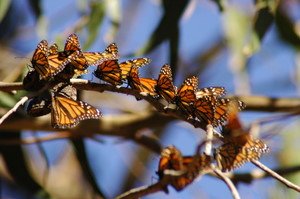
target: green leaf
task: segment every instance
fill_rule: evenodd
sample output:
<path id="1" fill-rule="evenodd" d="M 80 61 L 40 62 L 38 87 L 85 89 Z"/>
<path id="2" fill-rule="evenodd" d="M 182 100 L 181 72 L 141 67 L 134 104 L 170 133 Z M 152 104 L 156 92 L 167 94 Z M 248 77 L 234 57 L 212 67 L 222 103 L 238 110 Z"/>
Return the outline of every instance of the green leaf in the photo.
<path id="1" fill-rule="evenodd" d="M 87 28 L 89 32 L 87 40 L 83 47 L 83 49 L 87 49 L 93 44 L 97 37 L 98 36 L 99 28 L 102 23 L 103 19 L 105 15 L 105 7 L 103 2 L 92 1 L 90 7 L 91 11 L 89 17 L 88 23 L 87 24 Z"/>
<path id="2" fill-rule="evenodd" d="M 1 0 L 0 3 L 0 22 L 1 22 L 8 11 L 9 8 L 11 3 L 11 0 Z"/>

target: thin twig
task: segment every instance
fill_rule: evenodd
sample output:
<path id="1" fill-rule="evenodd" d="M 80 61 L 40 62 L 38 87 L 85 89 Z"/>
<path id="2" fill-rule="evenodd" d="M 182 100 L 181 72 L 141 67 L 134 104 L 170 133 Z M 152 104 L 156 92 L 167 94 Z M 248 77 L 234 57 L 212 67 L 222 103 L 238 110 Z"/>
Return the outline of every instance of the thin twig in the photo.
<path id="1" fill-rule="evenodd" d="M 275 178 L 284 184 L 288 187 L 295 190 L 295 191 L 300 192 L 300 187 L 297 185 L 293 183 L 281 176 L 277 173 L 260 162 L 256 160 L 252 160 L 251 162 L 266 172 L 271 176 Z"/>
<path id="2" fill-rule="evenodd" d="M 212 152 L 212 142 L 214 134 L 213 130 L 213 126 L 209 124 L 207 125 L 206 136 L 206 141 L 205 145 L 204 152 L 206 155 L 211 156 Z"/>
<path id="3" fill-rule="evenodd" d="M 231 180 L 219 170 L 215 168 L 214 170 L 213 168 L 214 173 L 222 179 L 226 184 L 230 190 L 234 199 L 240 199 L 240 196 L 235 186 Z"/>
<path id="4" fill-rule="evenodd" d="M 2 124 L 4 120 L 17 110 L 19 106 L 23 105 L 29 98 L 28 96 L 26 96 L 22 97 L 19 101 L 19 103 L 18 101 L 12 109 L 11 109 L 5 114 L 0 118 L 0 125 Z"/>
<path id="5" fill-rule="evenodd" d="M 248 173 L 229 173 L 227 176 L 236 184 L 240 182 L 249 183 L 250 183 L 254 180 L 270 177 L 272 177 L 271 175 L 266 172 L 262 170 L 257 168 Z M 283 168 L 271 169 L 275 172 L 281 175 L 286 175 L 294 173 L 300 171 L 300 165 L 296 165 L 298 166 L 286 167 L 288 168 Z"/>

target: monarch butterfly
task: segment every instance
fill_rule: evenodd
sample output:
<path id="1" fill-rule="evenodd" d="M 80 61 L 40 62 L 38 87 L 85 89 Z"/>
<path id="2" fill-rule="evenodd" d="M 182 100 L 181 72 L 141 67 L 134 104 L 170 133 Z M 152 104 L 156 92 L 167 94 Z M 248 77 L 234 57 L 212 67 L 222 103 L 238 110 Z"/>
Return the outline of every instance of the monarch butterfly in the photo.
<path id="1" fill-rule="evenodd" d="M 122 80 L 126 80 L 131 73 L 133 72 L 137 74 L 138 74 L 136 70 L 133 70 L 133 66 L 136 68 L 134 69 L 139 69 L 139 68 L 148 64 L 151 62 L 151 59 L 147 58 L 138 58 L 136 59 L 128 60 L 119 64 L 120 67 L 122 72 L 121 77 L 122 75 Z"/>
<path id="2" fill-rule="evenodd" d="M 224 137 L 224 143 L 220 147 L 215 150 L 214 155 L 217 162 L 218 167 L 223 171 L 229 171 L 235 168 L 239 167 L 245 163 L 252 160 L 258 160 L 262 154 L 268 152 L 269 148 L 262 140 L 258 139 L 253 139 L 249 132 L 245 131 L 242 127 L 242 125 L 238 118 L 238 106 L 236 102 L 230 102 L 228 105 L 228 123 L 223 129 L 222 133 Z"/>
<path id="3" fill-rule="evenodd" d="M 206 122 L 207 124 L 211 124 L 215 126 L 224 121 L 225 121 L 226 117 L 227 109 L 227 102 L 229 102 L 229 100 L 223 99 L 218 98 L 226 94 L 226 92 L 224 87 L 206 87 L 208 88 L 203 88 L 198 90 L 195 95 L 197 99 L 194 104 L 194 116 L 200 120 Z"/>
<path id="4" fill-rule="evenodd" d="M 65 53 L 68 55 L 73 53 L 77 51 L 79 54 L 77 58 L 76 59 L 71 61 L 68 65 L 68 67 L 72 67 L 74 68 L 73 70 L 77 69 L 79 71 L 76 73 L 80 73 L 81 70 L 83 74 L 84 72 L 88 67 L 89 66 L 87 61 L 85 57 L 82 52 L 79 40 L 77 35 L 73 33 L 74 34 L 69 35 L 69 36 L 66 41 L 64 49 L 64 53 Z"/>
<path id="5" fill-rule="evenodd" d="M 27 106 L 26 111 L 29 116 L 33 117 L 37 117 L 45 115 L 50 113 L 51 111 L 51 97 L 48 90 L 44 92 L 41 95 L 30 100 Z"/>
<path id="6" fill-rule="evenodd" d="M 97 68 L 94 72 L 94 75 L 98 78 L 103 80 L 113 85 L 120 85 L 122 84 L 121 71 L 118 61 L 119 60 L 108 60 L 110 61 L 105 61 L 97 66 Z"/>
<path id="7" fill-rule="evenodd" d="M 176 88 L 173 84 L 173 81 L 171 68 L 169 65 L 165 64 L 166 65 L 163 65 L 160 71 L 159 76 L 157 80 L 157 84 L 155 88 L 157 93 L 158 94 L 164 98 L 168 103 L 172 103 L 176 95 Z"/>
<path id="8" fill-rule="evenodd" d="M 201 98 L 205 96 L 213 96 L 219 98 L 217 97 L 221 97 L 225 95 L 226 93 L 226 91 L 224 87 L 205 87 L 207 88 L 202 88 L 198 90 L 197 90 L 196 94 L 196 98 Z"/>
<path id="9" fill-rule="evenodd" d="M 66 65 L 77 58 L 79 54 L 77 51 L 67 56 L 63 56 L 60 54 L 49 54 L 48 43 L 46 40 L 42 40 L 38 45 L 37 48 L 34 53 L 31 62 L 33 67 L 39 74 L 40 75 L 40 79 L 44 79 L 47 80 L 52 77 L 53 77 L 64 69 Z"/>
<path id="10" fill-rule="evenodd" d="M 140 92 L 144 93 L 148 95 L 154 96 L 158 96 L 157 95 L 155 88 L 157 84 L 157 80 L 150 78 L 139 78 L 140 83 L 139 88 Z"/>
<path id="11" fill-rule="evenodd" d="M 212 124 L 214 126 L 216 126 L 221 125 L 225 123 L 228 117 L 228 113 L 229 113 L 228 107 L 231 102 L 235 104 L 234 106 L 237 106 L 238 110 L 241 110 L 245 108 L 245 104 L 241 101 L 237 100 L 233 100 L 226 98 L 220 98 L 216 100 L 214 116 L 214 120 Z"/>
<path id="12" fill-rule="evenodd" d="M 202 121 L 208 124 L 212 124 L 214 120 L 215 108 L 215 107 L 210 100 L 210 98 L 206 97 L 201 97 L 196 100 L 193 105 L 194 109 L 193 114 L 194 114 L 193 116 L 201 121 Z"/>
<path id="13" fill-rule="evenodd" d="M 193 115 L 193 108 L 192 104 L 196 101 L 196 97 L 195 93 L 198 88 L 198 78 L 194 76 L 193 76 L 186 79 L 185 80 L 182 85 L 178 90 L 174 100 L 176 104 L 179 108 L 181 110 L 189 116 Z"/>
<path id="14" fill-rule="evenodd" d="M 181 153 L 176 147 L 172 146 L 168 146 L 162 151 L 160 160 L 157 173 L 160 179 L 162 179 L 164 175 L 164 171 L 167 170 L 183 171 L 184 173 L 176 178 L 172 178 L 170 184 L 172 186 L 178 191 L 180 191 L 190 184 L 203 172 L 207 171 L 210 166 L 211 160 L 210 156 L 208 156 L 204 154 L 192 156 L 182 156 Z M 167 193 L 167 188 L 166 191 Z"/>
<path id="15" fill-rule="evenodd" d="M 99 119 L 102 115 L 100 111 L 87 103 L 82 101 L 76 100 L 77 96 L 77 91 L 73 86 L 69 85 L 64 85 L 58 84 L 51 93 L 52 103 L 51 119 L 51 123 L 54 128 L 60 128 L 62 129 L 75 127 L 81 120 L 92 119 Z"/>
<path id="16" fill-rule="evenodd" d="M 118 49 L 117 45 L 114 43 L 110 43 L 112 44 L 108 45 L 104 52 L 82 52 L 89 66 L 90 65 L 98 65 L 104 62 L 105 61 L 111 60 L 115 60 L 119 58 Z"/>

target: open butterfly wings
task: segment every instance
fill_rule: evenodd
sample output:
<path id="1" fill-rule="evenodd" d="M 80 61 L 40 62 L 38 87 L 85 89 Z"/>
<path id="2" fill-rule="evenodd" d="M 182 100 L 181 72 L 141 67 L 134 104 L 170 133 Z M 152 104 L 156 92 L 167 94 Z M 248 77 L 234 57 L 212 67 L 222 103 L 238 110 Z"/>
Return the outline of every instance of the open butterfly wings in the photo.
<path id="1" fill-rule="evenodd" d="M 76 126 L 80 121 L 88 119 L 99 119 L 102 115 L 100 111 L 87 103 L 82 101 L 76 100 L 73 92 L 71 88 L 71 91 L 61 91 L 63 90 L 51 93 L 52 100 L 51 123 L 54 128 L 59 128 L 63 129 L 68 128 L 72 128 Z"/>
<path id="2" fill-rule="evenodd" d="M 83 56 L 84 56 L 89 66 L 90 65 L 98 65 L 104 62 L 105 61 L 112 60 L 116 60 L 119 58 L 118 49 L 117 45 L 115 43 L 111 43 L 105 50 L 104 52 L 83 52 Z"/>
<path id="3" fill-rule="evenodd" d="M 176 88 L 173 83 L 171 67 L 169 65 L 165 64 L 161 69 L 159 75 L 158 80 L 157 78 L 156 92 L 165 99 L 168 103 L 172 103 L 173 102 L 176 95 Z"/>
<path id="4" fill-rule="evenodd" d="M 132 74 L 132 72 L 137 73 L 137 74 L 139 73 L 132 69 L 136 68 L 134 69 L 139 69 L 139 68 L 144 66 L 150 63 L 151 61 L 151 59 L 147 58 L 138 58 L 136 59 L 128 60 L 124 62 L 121 62 L 119 65 L 121 69 L 122 73 L 122 79 L 125 80 L 129 77 L 128 76 Z"/>
<path id="5" fill-rule="evenodd" d="M 228 114 L 228 123 L 225 127 L 225 130 L 223 134 L 224 138 L 224 142 L 221 146 L 216 149 L 214 155 L 217 162 L 219 168 L 223 171 L 229 171 L 238 167 L 252 160 L 258 160 L 262 154 L 268 152 L 269 148 L 262 140 L 258 139 L 253 139 L 249 132 L 244 130 L 240 121 L 238 118 L 238 111 L 241 105 L 237 102 L 231 102 L 227 104 Z"/>

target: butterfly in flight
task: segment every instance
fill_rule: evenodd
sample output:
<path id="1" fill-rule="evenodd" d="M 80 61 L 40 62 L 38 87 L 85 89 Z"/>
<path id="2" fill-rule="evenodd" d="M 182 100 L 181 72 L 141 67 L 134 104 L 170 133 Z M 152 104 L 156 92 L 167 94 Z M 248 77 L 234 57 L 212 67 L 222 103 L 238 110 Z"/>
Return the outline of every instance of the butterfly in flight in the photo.
<path id="1" fill-rule="evenodd" d="M 99 119 L 102 115 L 100 111 L 87 103 L 79 100 L 77 100 L 77 92 L 74 87 L 70 85 L 58 84 L 53 90 L 51 93 L 52 104 L 51 119 L 51 123 L 54 128 L 58 128 L 62 129 L 75 127 L 80 121 L 88 119 Z"/>
<path id="2" fill-rule="evenodd" d="M 176 88 L 173 83 L 172 73 L 171 68 L 169 65 L 165 64 L 166 65 L 163 65 L 161 69 L 157 80 L 157 84 L 155 88 L 158 95 L 159 95 L 165 99 L 168 103 L 173 103 L 174 100 L 176 95 Z"/>
<path id="3" fill-rule="evenodd" d="M 230 102 L 228 105 L 228 123 L 224 127 L 222 131 L 223 139 L 224 144 L 223 144 L 215 150 L 214 154 L 218 167 L 223 171 L 230 171 L 241 166 L 247 162 L 254 160 L 258 160 L 262 154 L 268 152 L 269 148 L 262 140 L 258 139 L 254 139 L 248 130 L 243 129 L 242 125 L 238 117 L 238 111 L 239 105 L 235 102 Z"/>

